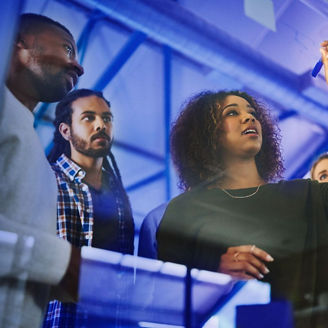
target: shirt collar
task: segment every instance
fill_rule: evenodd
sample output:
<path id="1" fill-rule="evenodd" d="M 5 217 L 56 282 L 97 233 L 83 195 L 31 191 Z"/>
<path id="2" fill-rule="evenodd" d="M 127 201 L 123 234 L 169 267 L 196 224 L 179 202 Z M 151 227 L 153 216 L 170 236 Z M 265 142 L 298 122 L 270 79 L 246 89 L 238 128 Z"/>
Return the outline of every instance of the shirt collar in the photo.
<path id="1" fill-rule="evenodd" d="M 76 179 L 79 183 L 85 176 L 86 172 L 73 161 L 64 154 L 62 154 L 57 160 L 56 162 L 57 164 L 68 178 L 72 181 Z"/>

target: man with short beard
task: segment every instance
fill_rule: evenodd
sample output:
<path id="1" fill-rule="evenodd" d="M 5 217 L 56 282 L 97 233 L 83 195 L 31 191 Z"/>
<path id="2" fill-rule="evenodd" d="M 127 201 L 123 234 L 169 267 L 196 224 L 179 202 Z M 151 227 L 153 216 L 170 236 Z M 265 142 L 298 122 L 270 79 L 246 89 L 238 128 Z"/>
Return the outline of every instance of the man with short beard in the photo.
<path id="1" fill-rule="evenodd" d="M 133 254 L 134 226 L 129 200 L 123 186 L 117 164 L 111 151 L 112 139 L 112 114 L 109 102 L 104 98 L 102 93 L 86 89 L 80 89 L 70 93 L 57 105 L 55 122 L 54 146 L 48 158 L 56 175 L 59 192 L 57 207 L 57 233 L 60 238 L 66 239 L 76 247 L 89 246 L 125 253 Z M 49 303 L 48 312 L 43 327 L 62 327 L 81 326 L 85 323 L 86 313 L 78 313 L 75 303 L 61 303 L 55 300 Z"/>
<path id="2" fill-rule="evenodd" d="M 22 327 L 26 328 L 39 327 L 44 314 L 44 310 L 49 298 L 50 286 L 59 284 L 56 289 L 57 297 L 69 294 L 70 298 L 75 300 L 77 296 L 80 250 L 57 238 L 55 233 L 57 188 L 54 175 L 46 159 L 43 148 L 33 126 L 34 120 L 33 111 L 39 101 L 57 102 L 73 88 L 83 71 L 77 60 L 77 48 L 73 37 L 69 30 L 61 24 L 45 16 L 34 14 L 24 14 L 20 17 L 16 37 L 13 44 L 6 82 L 6 86 L 1 86 L 0 131 L 0 231 L 0 326 L 5 328 Z"/>

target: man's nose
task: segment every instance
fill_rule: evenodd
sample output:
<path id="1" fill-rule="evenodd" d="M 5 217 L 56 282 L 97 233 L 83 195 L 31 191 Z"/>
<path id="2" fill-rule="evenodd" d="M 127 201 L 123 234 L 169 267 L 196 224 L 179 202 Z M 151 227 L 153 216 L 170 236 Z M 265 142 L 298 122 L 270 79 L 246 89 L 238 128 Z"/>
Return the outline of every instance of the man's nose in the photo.
<path id="1" fill-rule="evenodd" d="M 106 125 L 104 121 L 102 120 L 104 119 L 99 118 L 97 119 L 96 120 L 96 131 L 104 130 L 106 129 Z"/>
<path id="2" fill-rule="evenodd" d="M 78 59 L 74 56 L 72 56 L 70 60 L 70 64 L 71 68 L 69 69 L 73 69 L 76 73 L 78 76 L 79 77 L 84 74 L 84 70 L 82 66 L 81 66 L 77 60 Z"/>
<path id="3" fill-rule="evenodd" d="M 84 70 L 82 66 L 80 65 L 76 59 L 74 59 L 72 65 L 73 63 L 74 69 L 79 77 L 84 74 Z"/>

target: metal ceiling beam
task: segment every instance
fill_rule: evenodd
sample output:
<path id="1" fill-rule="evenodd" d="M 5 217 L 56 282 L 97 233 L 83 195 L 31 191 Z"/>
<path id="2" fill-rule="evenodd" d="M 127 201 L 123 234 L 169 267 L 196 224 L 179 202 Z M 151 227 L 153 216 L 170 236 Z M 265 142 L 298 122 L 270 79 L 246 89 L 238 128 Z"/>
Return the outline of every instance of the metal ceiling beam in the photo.
<path id="1" fill-rule="evenodd" d="M 158 172 L 141 180 L 133 184 L 126 187 L 125 190 L 128 192 L 130 192 L 134 190 L 142 187 L 153 182 L 161 179 L 165 177 L 165 170 L 162 170 Z"/>
<path id="2" fill-rule="evenodd" d="M 134 53 L 147 37 L 147 35 L 139 31 L 135 31 L 117 55 L 111 62 L 105 70 L 101 76 L 94 85 L 92 89 L 102 91 L 116 75 L 128 60 Z"/>
<path id="3" fill-rule="evenodd" d="M 170 47 L 164 46 L 163 50 L 164 72 L 164 99 L 165 121 L 165 169 L 166 191 L 166 200 L 171 200 L 171 185 L 170 152 L 170 137 L 171 111 L 171 99 L 172 77 L 172 51 Z"/>
<path id="4" fill-rule="evenodd" d="M 114 137 L 114 142 L 113 144 L 114 146 L 122 149 L 128 152 L 133 153 L 153 161 L 158 163 L 161 164 L 165 161 L 165 157 L 159 155 L 153 152 L 145 150 L 144 148 L 135 146 L 128 143 L 127 143 L 117 140 Z"/>
<path id="5" fill-rule="evenodd" d="M 223 31 L 203 20 L 173 1 L 159 0 L 140 0 L 136 1 L 126 0 L 71 0 L 76 3 L 91 10 L 99 9 L 110 17 L 128 26 L 132 29 L 141 31 L 159 43 L 164 44 L 195 61 L 208 66 L 234 78 L 247 88 L 253 90 L 267 98 L 279 103 L 285 108 L 292 108 L 302 115 L 315 122 L 324 123 L 328 128 L 328 113 L 324 107 L 301 94 L 300 86 L 301 82 L 297 75 L 287 71 L 280 66 L 266 59 L 251 48 L 233 39 Z"/>
<path id="6" fill-rule="evenodd" d="M 90 35 L 91 35 L 94 29 L 96 24 L 104 18 L 106 16 L 101 12 L 95 9 L 95 12 L 91 14 L 91 15 L 87 23 L 82 31 L 77 43 L 78 54 L 80 59 L 80 65 L 83 65 L 83 63 L 87 47 L 90 39 Z"/>

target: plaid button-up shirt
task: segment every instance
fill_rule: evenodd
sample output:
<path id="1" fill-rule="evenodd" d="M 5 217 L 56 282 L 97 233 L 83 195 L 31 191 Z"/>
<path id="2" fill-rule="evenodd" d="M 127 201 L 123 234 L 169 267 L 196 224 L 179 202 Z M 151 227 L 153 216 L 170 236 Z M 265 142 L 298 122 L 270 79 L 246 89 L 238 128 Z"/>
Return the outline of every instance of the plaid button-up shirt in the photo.
<path id="1" fill-rule="evenodd" d="M 92 197 L 88 185 L 82 181 L 86 174 L 84 170 L 66 156 L 63 153 L 52 166 L 56 176 L 58 187 L 57 212 L 57 234 L 59 237 L 67 240 L 76 247 L 88 246 L 92 246 L 93 230 L 93 222 L 94 224 Z M 76 305 L 71 303 L 62 303 L 56 300 L 49 303 L 43 327 L 52 328 L 73 327 L 78 325 L 79 320 L 83 320 L 84 313 L 77 313 Z M 133 253 L 133 233 L 125 231 L 125 220 L 133 220 L 130 214 L 126 217 L 127 213 L 122 200 L 120 192 L 116 191 L 116 200 L 118 207 L 118 220 L 121 222 L 120 237 L 121 248 L 123 253 Z M 111 172 L 106 171 L 111 179 L 116 179 Z M 109 185 L 114 185 L 112 180 Z"/>
<path id="2" fill-rule="evenodd" d="M 57 214 L 57 235 L 61 238 L 66 239 L 76 247 L 91 246 L 93 234 L 93 209 L 92 200 L 88 185 L 82 182 L 82 180 L 85 176 L 85 171 L 63 154 L 59 158 L 56 163 L 52 164 L 52 167 L 56 175 L 58 187 Z"/>

